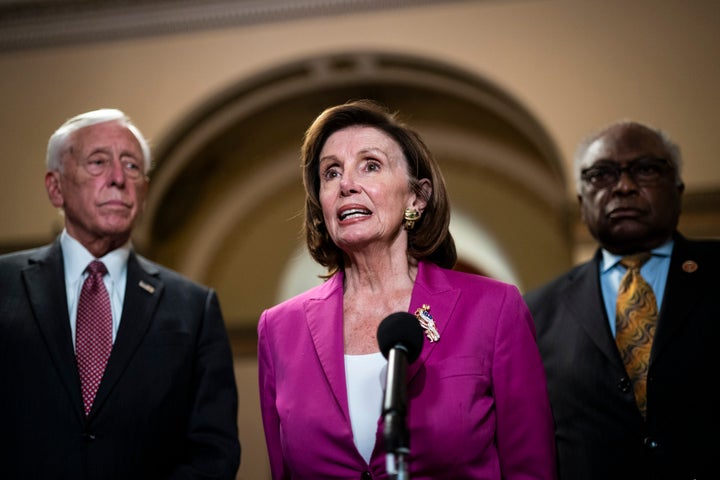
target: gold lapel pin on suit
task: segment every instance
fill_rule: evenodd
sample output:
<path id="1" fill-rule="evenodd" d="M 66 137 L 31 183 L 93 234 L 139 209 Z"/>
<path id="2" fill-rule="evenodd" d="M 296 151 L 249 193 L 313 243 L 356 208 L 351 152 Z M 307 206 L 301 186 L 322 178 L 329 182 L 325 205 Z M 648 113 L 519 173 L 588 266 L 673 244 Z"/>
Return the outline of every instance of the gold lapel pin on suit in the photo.
<path id="1" fill-rule="evenodd" d="M 139 281 L 139 286 L 146 291 L 151 294 L 153 294 L 155 290 L 155 287 L 142 280 Z"/>
<path id="2" fill-rule="evenodd" d="M 432 316 L 429 312 L 431 306 L 424 304 L 419 308 L 415 310 L 415 315 L 424 331 L 426 336 L 430 342 L 434 342 L 439 341 L 440 337 L 439 333 L 436 328 L 436 325 Z"/>
<path id="3" fill-rule="evenodd" d="M 682 263 L 682 270 L 687 273 L 692 273 L 698 270 L 698 265 L 695 261 L 691 260 L 688 260 Z"/>

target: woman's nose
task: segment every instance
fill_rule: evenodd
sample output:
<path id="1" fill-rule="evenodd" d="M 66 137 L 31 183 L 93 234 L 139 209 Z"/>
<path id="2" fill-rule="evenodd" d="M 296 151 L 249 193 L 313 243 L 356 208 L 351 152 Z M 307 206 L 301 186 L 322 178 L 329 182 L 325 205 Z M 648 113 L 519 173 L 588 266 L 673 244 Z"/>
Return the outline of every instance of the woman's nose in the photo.
<path id="1" fill-rule="evenodd" d="M 355 176 L 350 172 L 344 172 L 340 182 L 340 192 L 341 196 L 346 196 L 360 192 L 360 188 L 356 181 Z"/>

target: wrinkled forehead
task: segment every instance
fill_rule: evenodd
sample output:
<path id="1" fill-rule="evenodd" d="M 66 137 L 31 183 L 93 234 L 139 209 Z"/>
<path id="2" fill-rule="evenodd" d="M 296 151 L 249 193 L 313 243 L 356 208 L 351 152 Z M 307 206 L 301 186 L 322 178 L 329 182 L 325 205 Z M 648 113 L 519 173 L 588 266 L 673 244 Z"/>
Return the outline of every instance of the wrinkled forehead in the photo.
<path id="1" fill-rule="evenodd" d="M 90 125 L 80 128 L 71 134 L 71 142 L 83 153 L 88 153 L 95 150 L 108 147 L 112 145 L 119 147 L 123 152 L 136 154 L 139 158 L 143 159 L 143 152 L 141 144 L 135 135 L 128 126 L 116 121 L 109 121 Z"/>
<path id="2" fill-rule="evenodd" d="M 624 163 L 643 157 L 667 158 L 669 154 L 661 138 L 652 130 L 635 125 L 621 126 L 611 128 L 600 134 L 589 146 L 582 160 L 582 166 L 586 167 L 600 161 Z"/>

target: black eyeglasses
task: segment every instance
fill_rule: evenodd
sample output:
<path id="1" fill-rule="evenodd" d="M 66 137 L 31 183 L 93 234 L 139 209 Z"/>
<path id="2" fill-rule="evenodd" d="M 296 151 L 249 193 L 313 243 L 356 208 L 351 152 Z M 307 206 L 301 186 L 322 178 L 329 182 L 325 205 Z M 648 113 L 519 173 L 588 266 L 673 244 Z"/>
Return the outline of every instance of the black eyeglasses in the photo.
<path id="1" fill-rule="evenodd" d="M 627 172 L 634 182 L 640 186 L 652 186 L 668 172 L 673 169 L 668 160 L 660 158 L 646 157 L 629 162 L 624 167 L 619 164 L 610 162 L 604 163 L 590 167 L 581 171 L 581 176 L 582 181 L 596 188 L 605 188 L 616 184 L 619 180 L 623 172 Z"/>

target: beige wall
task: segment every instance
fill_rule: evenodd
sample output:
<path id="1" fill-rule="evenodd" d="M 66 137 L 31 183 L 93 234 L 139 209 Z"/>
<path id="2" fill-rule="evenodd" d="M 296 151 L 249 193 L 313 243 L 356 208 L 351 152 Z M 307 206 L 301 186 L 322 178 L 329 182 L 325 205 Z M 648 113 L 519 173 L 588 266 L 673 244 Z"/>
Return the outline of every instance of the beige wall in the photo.
<path id="1" fill-rule="evenodd" d="M 0 184 L 0 248 L 48 241 L 61 227 L 61 220 L 48 203 L 43 187 L 44 153 L 48 136 L 66 118 L 78 112 L 104 106 L 119 107 L 129 113 L 154 144 L 160 145 L 196 110 L 232 86 L 298 59 L 337 52 L 372 50 L 417 56 L 453 65 L 488 80 L 523 104 L 551 136 L 559 151 L 568 182 L 565 194 L 572 203 L 571 155 L 578 140 L 590 131 L 619 118 L 632 118 L 664 128 L 682 145 L 686 164 L 684 175 L 688 194 L 720 191 L 720 164 L 715 157 L 720 148 L 715 119 L 720 107 L 720 28 L 720 3 L 713 0 L 587 0 L 513 0 L 462 2 L 285 21 L 103 43 L 0 52 L 0 144 L 2 148 Z M 240 476 L 247 479 L 268 478 L 259 418 L 254 359 L 242 356 L 236 363 L 241 402 L 240 423 L 244 453 Z M 710 212 L 692 227 L 707 232 L 720 232 L 719 212 Z"/>
<path id="2" fill-rule="evenodd" d="M 624 0 L 537 0 L 464 2 L 298 20 L 107 43 L 0 53 L 0 134 L 5 172 L 0 178 L 0 243 L 19 243 L 49 236 L 58 226 L 58 218 L 48 204 L 42 186 L 44 148 L 49 135 L 57 125 L 73 113 L 101 106 L 118 106 L 131 114 L 149 137 L 158 143 L 190 112 L 230 85 L 296 58 L 327 52 L 361 49 L 377 49 L 416 55 L 446 61 L 485 77 L 523 102 L 553 136 L 568 165 L 577 140 L 589 131 L 614 119 L 629 117 L 649 122 L 668 130 L 683 146 L 687 163 L 685 174 L 688 192 L 720 187 L 720 163 L 714 159 L 720 143 L 713 120 L 720 106 L 720 62 L 719 3 L 714 1 Z"/>

